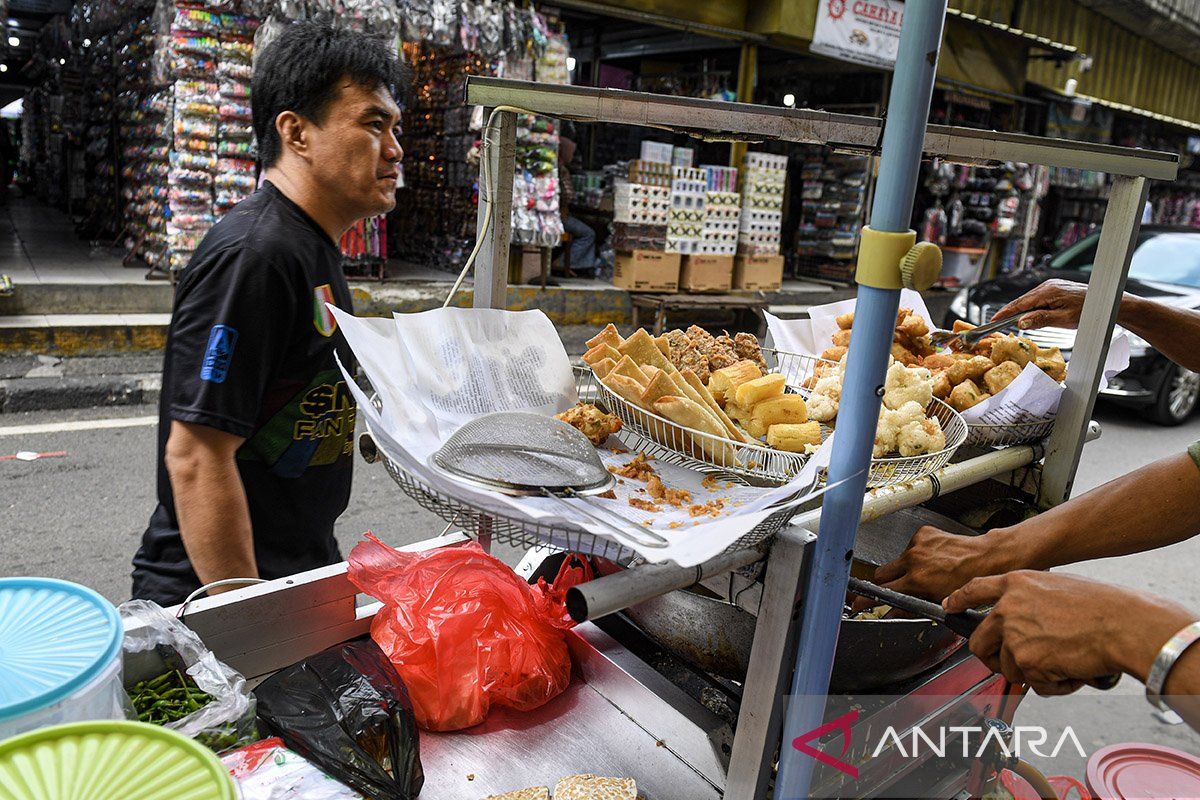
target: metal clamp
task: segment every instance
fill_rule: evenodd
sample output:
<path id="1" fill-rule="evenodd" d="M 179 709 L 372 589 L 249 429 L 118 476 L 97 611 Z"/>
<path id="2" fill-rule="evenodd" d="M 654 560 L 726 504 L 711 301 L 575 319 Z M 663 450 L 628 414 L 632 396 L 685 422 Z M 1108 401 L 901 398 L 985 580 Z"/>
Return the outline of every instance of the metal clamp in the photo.
<path id="1" fill-rule="evenodd" d="M 912 230 L 901 232 L 886 232 L 873 229 L 869 226 L 862 226 L 860 244 L 856 275 L 856 280 L 859 284 L 881 289 L 898 290 L 904 287 L 900 269 L 901 262 L 913 248 L 916 243 L 916 232 Z"/>

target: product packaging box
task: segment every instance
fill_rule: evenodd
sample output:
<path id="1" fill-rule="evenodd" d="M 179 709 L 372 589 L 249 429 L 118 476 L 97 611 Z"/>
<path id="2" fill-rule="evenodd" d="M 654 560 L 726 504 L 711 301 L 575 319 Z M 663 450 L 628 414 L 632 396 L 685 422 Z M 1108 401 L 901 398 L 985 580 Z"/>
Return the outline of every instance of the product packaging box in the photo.
<path id="1" fill-rule="evenodd" d="M 680 288 L 685 291 L 695 293 L 705 293 L 709 292 L 720 293 L 729 291 L 732 285 L 734 262 L 734 257 L 726 255 L 691 255 L 685 259 L 680 280 Z"/>
<path id="2" fill-rule="evenodd" d="M 680 266 L 682 258 L 680 254 L 645 250 L 635 250 L 631 252 L 621 252 L 616 255 L 613 282 L 615 287 L 634 292 L 674 293 L 679 290 Z"/>
<path id="3" fill-rule="evenodd" d="M 781 288 L 784 265 L 784 255 L 767 255 L 765 256 L 740 256 L 736 258 L 733 276 L 733 288 L 737 290 L 764 291 L 777 291 Z"/>

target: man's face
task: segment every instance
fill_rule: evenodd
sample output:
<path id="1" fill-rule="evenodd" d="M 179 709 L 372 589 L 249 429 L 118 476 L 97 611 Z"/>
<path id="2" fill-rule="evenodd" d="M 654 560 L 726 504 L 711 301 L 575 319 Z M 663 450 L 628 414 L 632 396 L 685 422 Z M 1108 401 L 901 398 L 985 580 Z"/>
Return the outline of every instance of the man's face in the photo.
<path id="1" fill-rule="evenodd" d="M 394 208 L 399 165 L 403 152 L 398 142 L 400 110 L 385 86 L 369 89 L 348 80 L 341 85 L 337 96 L 327 110 L 323 125 L 309 125 L 310 162 L 314 177 L 326 200 L 345 211 L 348 216 L 360 218 L 386 213 Z"/>

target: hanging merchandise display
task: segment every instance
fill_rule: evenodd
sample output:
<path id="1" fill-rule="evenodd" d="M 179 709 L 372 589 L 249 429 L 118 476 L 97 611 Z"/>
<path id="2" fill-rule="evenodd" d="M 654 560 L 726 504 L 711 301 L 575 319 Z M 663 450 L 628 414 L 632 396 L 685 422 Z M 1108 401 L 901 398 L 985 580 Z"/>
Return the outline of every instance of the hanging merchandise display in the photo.
<path id="1" fill-rule="evenodd" d="M 414 71 L 414 88 L 404 114 L 402 142 L 407 166 L 395 216 L 389 229 L 400 255 L 407 260 L 457 272 L 473 248 L 477 220 L 479 135 L 484 120 L 461 103 L 467 75 L 484 75 L 556 83 L 569 83 L 567 39 L 554 24 L 533 8 L 506 0 L 404 0 L 400 5 L 400 17 L 404 22 L 404 55 Z M 512 241 L 522 244 L 552 247 L 562 238 L 558 177 L 558 128 L 555 119 L 518 117 L 517 168 L 513 180 Z"/>
<path id="2" fill-rule="evenodd" d="M 359 220 L 341 237 L 340 246 L 343 257 L 343 269 L 349 278 L 370 278 L 380 280 L 384 277 L 383 266 L 387 259 L 387 215 L 382 215 Z"/>
<path id="3" fill-rule="evenodd" d="M 797 269 L 801 274 L 839 281 L 853 280 L 857 245 L 865 211 L 868 176 L 867 157 L 836 153 L 826 148 L 812 148 L 805 155 L 801 169 L 801 213 L 796 235 L 795 246 Z"/>
<path id="4" fill-rule="evenodd" d="M 744 158 L 742 172 L 742 208 L 738 241 L 739 254 L 746 256 L 778 256 L 781 248 L 783 198 L 786 190 L 788 157 L 749 151 Z"/>

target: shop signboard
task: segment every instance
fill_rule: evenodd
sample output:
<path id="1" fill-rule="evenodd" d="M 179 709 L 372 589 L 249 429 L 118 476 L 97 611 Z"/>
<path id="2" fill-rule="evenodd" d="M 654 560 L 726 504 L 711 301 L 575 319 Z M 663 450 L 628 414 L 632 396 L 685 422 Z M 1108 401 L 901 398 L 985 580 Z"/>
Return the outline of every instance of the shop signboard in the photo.
<path id="1" fill-rule="evenodd" d="M 878 68 L 893 69 L 896 60 L 904 8 L 903 0 L 819 0 L 811 50 L 815 53 L 842 60 Z"/>

